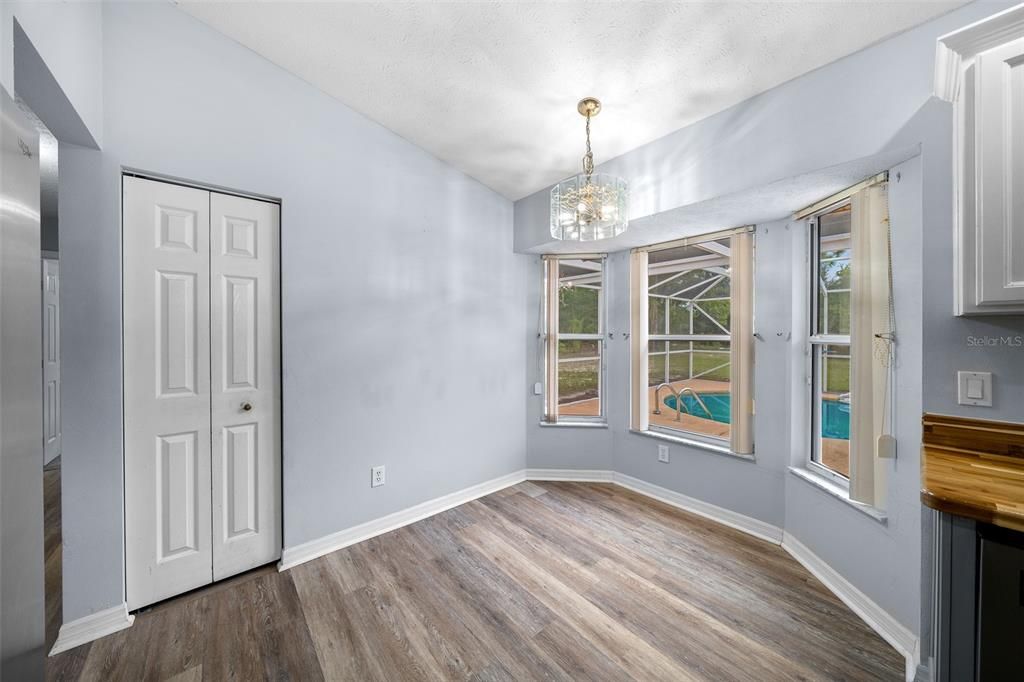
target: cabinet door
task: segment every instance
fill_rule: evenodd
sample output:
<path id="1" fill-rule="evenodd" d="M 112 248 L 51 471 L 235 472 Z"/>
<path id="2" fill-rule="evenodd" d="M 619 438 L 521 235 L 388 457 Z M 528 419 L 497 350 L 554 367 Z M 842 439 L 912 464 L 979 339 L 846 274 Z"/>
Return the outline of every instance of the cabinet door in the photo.
<path id="1" fill-rule="evenodd" d="M 994 538 L 983 535 L 980 544 L 980 572 L 977 623 L 977 660 L 978 680 L 1006 680 L 1021 679 L 1021 667 L 1024 657 L 1021 650 L 1024 645 L 1024 546 L 1019 539 L 1006 534 Z"/>
<path id="2" fill-rule="evenodd" d="M 281 510 L 279 296 L 278 283 L 279 205 L 266 202 L 212 193 L 210 250 L 211 304 L 213 501 L 213 571 L 215 581 L 279 558 L 281 549 Z"/>
<path id="3" fill-rule="evenodd" d="M 209 192 L 126 176 L 123 181 L 124 447 L 126 580 L 128 609 L 135 609 L 208 583 L 212 581 L 210 455 L 209 238 Z"/>
<path id="4" fill-rule="evenodd" d="M 977 59 L 976 139 L 977 185 L 977 306 L 997 306 L 1024 303 L 1024 191 L 1020 190 L 1024 180 L 1024 39 L 1020 39 L 983 53 Z"/>

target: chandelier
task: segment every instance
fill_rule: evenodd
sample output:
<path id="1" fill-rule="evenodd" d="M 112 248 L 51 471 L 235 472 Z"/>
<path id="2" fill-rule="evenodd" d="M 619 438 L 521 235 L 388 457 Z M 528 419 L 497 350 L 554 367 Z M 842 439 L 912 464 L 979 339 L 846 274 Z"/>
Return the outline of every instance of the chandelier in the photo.
<path id="1" fill-rule="evenodd" d="M 626 230 L 628 225 L 628 184 L 623 179 L 603 173 L 594 173 L 593 155 L 591 150 L 590 133 L 591 118 L 600 112 L 601 104 L 598 99 L 589 97 L 581 100 L 577 106 L 578 112 L 586 118 L 586 152 L 582 159 L 582 173 L 558 183 L 551 189 L 550 216 L 550 228 L 552 237 L 559 240 L 576 241 L 593 241 L 617 236 Z"/>

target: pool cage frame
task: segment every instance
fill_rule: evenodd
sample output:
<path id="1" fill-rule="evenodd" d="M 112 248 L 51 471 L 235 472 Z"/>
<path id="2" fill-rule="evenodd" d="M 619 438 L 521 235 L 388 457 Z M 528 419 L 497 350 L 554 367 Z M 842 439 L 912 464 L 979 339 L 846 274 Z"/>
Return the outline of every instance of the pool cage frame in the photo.
<path id="1" fill-rule="evenodd" d="M 664 357 L 662 377 L 654 381 L 649 369 L 648 385 L 695 379 L 707 376 L 731 366 L 730 351 L 728 347 L 724 349 L 694 349 L 694 343 L 707 342 L 722 342 L 731 344 L 731 332 L 703 307 L 702 303 L 727 301 L 731 304 L 731 296 L 705 296 L 723 282 L 729 283 L 731 293 L 731 274 L 729 268 L 729 248 L 713 240 L 692 245 L 710 252 L 707 256 L 692 257 L 649 265 L 649 274 L 672 273 L 670 277 L 648 285 L 648 299 L 657 298 L 663 300 L 663 333 L 648 333 L 648 364 L 655 357 Z M 651 293 L 656 289 L 661 288 L 673 280 L 698 270 L 706 270 L 713 275 L 708 278 L 688 285 L 670 294 Z M 684 304 L 688 317 L 686 326 L 690 333 L 671 333 L 673 301 Z M 726 361 L 694 373 L 694 354 L 709 355 L 725 355 Z M 672 378 L 672 355 L 688 355 L 687 377 Z M 701 317 L 722 332 L 721 334 L 693 334 L 694 322 Z M 650 343 L 665 343 L 664 350 L 654 351 L 650 349 Z M 688 347 L 681 350 L 673 350 L 673 343 L 687 343 Z"/>

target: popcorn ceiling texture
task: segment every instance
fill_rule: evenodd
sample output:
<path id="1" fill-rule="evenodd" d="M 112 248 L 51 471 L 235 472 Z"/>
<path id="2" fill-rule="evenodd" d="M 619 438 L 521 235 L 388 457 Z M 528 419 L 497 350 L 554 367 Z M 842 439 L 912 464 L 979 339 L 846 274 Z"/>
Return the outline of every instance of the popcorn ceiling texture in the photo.
<path id="1" fill-rule="evenodd" d="M 598 96 L 606 106 L 593 123 L 594 153 L 600 163 L 966 3 L 965 1 L 853 2 L 522 3 L 518 2 L 222 3 L 179 1 L 180 8 L 514 201 L 578 171 L 583 150 L 583 123 L 574 107 L 586 95 Z"/>

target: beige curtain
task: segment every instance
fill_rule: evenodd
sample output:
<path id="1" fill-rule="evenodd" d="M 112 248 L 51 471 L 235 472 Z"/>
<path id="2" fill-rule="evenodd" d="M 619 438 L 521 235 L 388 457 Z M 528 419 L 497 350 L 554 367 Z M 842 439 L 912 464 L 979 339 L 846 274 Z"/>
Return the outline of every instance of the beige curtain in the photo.
<path id="1" fill-rule="evenodd" d="M 637 430 L 648 430 L 648 314 L 647 301 L 648 279 L 648 255 L 646 251 L 635 251 L 630 254 L 629 277 L 630 303 L 630 377 L 631 381 L 630 420 L 630 428 Z"/>
<path id="2" fill-rule="evenodd" d="M 739 454 L 753 454 L 753 418 L 754 408 L 753 385 L 754 349 L 753 324 L 753 261 L 754 235 L 750 232 L 732 236 L 730 253 L 731 297 L 730 333 L 731 339 L 731 414 L 730 447 L 733 452 Z"/>
<path id="3" fill-rule="evenodd" d="M 544 299 L 545 303 L 544 320 L 544 359 L 545 371 L 544 400 L 544 420 L 548 422 L 558 422 L 558 355 L 557 334 L 559 326 L 559 260 L 554 257 L 544 257 Z"/>
<path id="4" fill-rule="evenodd" d="M 889 334 L 890 279 L 887 190 L 885 184 L 878 184 L 856 192 L 852 198 L 851 369 L 850 498 L 883 509 L 886 497 L 885 462 L 877 456 L 877 441 L 882 432 L 884 415 L 893 396 L 886 397 L 885 391 L 890 369 L 886 353 L 876 353 L 876 347 L 883 342 L 875 336 Z"/>

